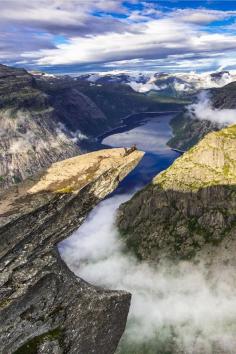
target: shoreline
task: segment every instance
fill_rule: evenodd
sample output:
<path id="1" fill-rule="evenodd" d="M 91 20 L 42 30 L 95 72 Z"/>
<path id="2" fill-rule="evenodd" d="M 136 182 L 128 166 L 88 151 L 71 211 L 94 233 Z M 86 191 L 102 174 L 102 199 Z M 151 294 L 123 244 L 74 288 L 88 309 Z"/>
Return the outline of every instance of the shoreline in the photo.
<path id="1" fill-rule="evenodd" d="M 129 123 L 132 126 L 135 122 L 138 127 L 140 122 L 140 125 L 145 119 L 150 118 L 153 116 L 160 115 L 165 115 L 172 114 L 176 113 L 177 114 L 182 111 L 159 111 L 155 112 L 143 112 L 131 114 L 121 119 L 121 123 L 125 123 L 112 129 L 107 131 L 100 135 L 94 138 L 97 143 L 101 143 L 103 139 L 110 135 L 121 132 L 129 127 Z M 129 121 L 132 116 L 132 121 L 129 122 Z M 137 117 L 135 120 L 135 116 Z"/>

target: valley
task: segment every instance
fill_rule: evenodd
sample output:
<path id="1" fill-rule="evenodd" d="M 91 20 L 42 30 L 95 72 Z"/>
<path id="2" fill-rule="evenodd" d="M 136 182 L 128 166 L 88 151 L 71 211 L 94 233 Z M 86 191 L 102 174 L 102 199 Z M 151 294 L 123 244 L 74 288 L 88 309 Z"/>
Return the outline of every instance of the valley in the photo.
<path id="1" fill-rule="evenodd" d="M 202 1 L 162 0 L 0 0 L 0 47 L 0 354 L 236 354 L 236 8 L 233 0 Z"/>
<path id="2" fill-rule="evenodd" d="M 234 259 L 235 241 L 235 126 L 221 129 L 234 121 L 234 83 L 221 87 L 201 91 L 203 96 L 196 90 L 190 94 L 160 93 L 153 90 L 147 93 L 135 92 L 129 84 L 105 77 L 97 83 L 82 77 L 60 77 L 31 74 L 24 70 L 1 66 L 0 96 L 1 142 L 1 217 L 0 232 L 3 243 L 1 261 L 3 275 L 0 308 L 2 317 L 0 337 L 4 350 L 18 354 L 28 350 L 60 353 L 65 350 L 82 354 L 86 351 L 104 354 L 181 354 L 204 353 L 231 354 L 235 344 L 234 334 L 235 322 L 235 263 Z"/>

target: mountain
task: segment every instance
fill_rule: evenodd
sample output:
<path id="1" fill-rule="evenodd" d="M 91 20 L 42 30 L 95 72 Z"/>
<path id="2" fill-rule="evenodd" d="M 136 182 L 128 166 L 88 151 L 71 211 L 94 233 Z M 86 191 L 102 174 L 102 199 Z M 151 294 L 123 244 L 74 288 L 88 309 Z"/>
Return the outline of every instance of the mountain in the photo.
<path id="1" fill-rule="evenodd" d="M 1 279 L 0 306 L 0 341 L 1 353 L 37 353 L 50 354 L 54 353 L 83 354 L 87 353 L 106 354 L 114 353 L 125 326 L 130 304 L 130 294 L 124 291 L 113 291 L 96 287 L 75 276 L 62 260 L 55 246 L 80 226 L 93 207 L 109 193 L 115 189 L 120 181 L 135 167 L 144 154 L 136 150 L 129 153 L 122 149 L 108 149 L 79 156 L 55 163 L 46 170 L 16 186 L 10 188 L 0 195 L 0 226 L 1 244 L 0 257 Z"/>
<path id="2" fill-rule="evenodd" d="M 129 201 L 121 206 L 119 211 L 118 224 L 121 233 L 128 246 L 140 258 L 157 262 L 164 257 L 174 260 L 181 259 L 191 259 L 206 251 L 208 263 L 219 258 L 220 263 L 234 264 L 234 256 L 236 249 L 235 237 L 236 227 L 236 206 L 235 202 L 236 190 L 236 125 L 218 131 L 210 133 L 194 147 L 176 160 L 170 168 L 156 176 L 148 186 L 139 192 Z"/>
<path id="3" fill-rule="evenodd" d="M 225 126 L 215 121 L 204 119 L 206 120 L 201 120 L 196 117 L 190 117 L 189 110 L 188 108 L 182 113 L 173 118 L 174 119 L 170 122 L 173 132 L 173 136 L 168 143 L 169 146 L 182 150 L 186 150 L 195 145 L 199 141 L 207 134 L 212 131 L 216 131 L 221 129 Z M 214 88 L 206 91 L 209 98 L 209 103 L 213 109 L 219 110 L 228 109 L 236 109 L 236 82 L 233 82 L 220 88 Z M 214 118 L 214 112 L 212 112 L 212 118 Z M 236 121 L 236 114 L 235 116 L 235 123 Z"/>
<path id="4" fill-rule="evenodd" d="M 134 91 L 138 92 L 147 93 L 153 90 L 157 95 L 162 96 L 181 97 L 190 96 L 202 89 L 206 89 L 216 87 L 221 87 L 233 81 L 236 81 L 236 74 L 225 71 L 212 73 L 203 73 L 199 74 L 195 73 L 177 73 L 173 74 L 169 73 L 128 73 L 130 72 L 101 73 L 81 75 L 80 78 L 96 84 L 113 83 L 121 83 L 130 86 Z"/>
<path id="5" fill-rule="evenodd" d="M 72 137 L 65 132 L 61 124 L 65 122 L 61 118 L 62 113 L 64 119 L 70 115 L 71 108 L 77 108 L 78 119 L 82 113 L 81 104 L 84 104 L 88 118 L 93 119 L 93 115 L 88 116 L 89 112 L 94 110 L 94 104 L 75 92 L 73 97 L 78 100 L 73 103 L 68 102 L 67 106 L 62 108 L 60 104 L 62 100 L 64 92 L 60 89 L 55 95 L 49 95 L 47 91 L 42 89 L 33 76 L 24 70 L 12 68 L 0 65 L 0 106 L 1 134 L 0 147 L 1 151 L 0 170 L 0 183 L 1 187 L 6 187 L 22 180 L 54 162 L 80 153 L 79 147 L 72 141 Z M 71 94 L 68 89 L 66 95 Z M 101 120 L 103 116 L 101 112 Z"/>
<path id="6" fill-rule="evenodd" d="M 5 188 L 19 182 L 36 173 L 54 162 L 85 152 L 88 148 L 84 145 L 91 143 L 97 136 L 121 124 L 121 119 L 130 114 L 146 111 L 154 111 L 174 109 L 179 109 L 180 105 L 161 103 L 155 99 L 133 91 L 130 87 L 119 84 L 91 85 L 83 80 L 66 76 L 59 76 L 47 75 L 40 73 L 29 73 L 23 69 L 18 69 L 0 65 L 0 121 L 1 125 L 0 132 L 1 137 L 0 144 L 0 188 Z"/>

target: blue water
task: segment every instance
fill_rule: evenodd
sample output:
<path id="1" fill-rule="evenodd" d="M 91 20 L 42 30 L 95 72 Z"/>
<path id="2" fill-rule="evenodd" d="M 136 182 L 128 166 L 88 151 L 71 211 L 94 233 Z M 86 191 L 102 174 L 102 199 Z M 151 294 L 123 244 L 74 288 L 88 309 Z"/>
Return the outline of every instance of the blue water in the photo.
<path id="1" fill-rule="evenodd" d="M 150 182 L 155 175 L 169 167 L 180 154 L 169 148 L 166 144 L 172 135 L 169 123 L 174 116 L 174 114 L 168 114 L 164 115 L 162 114 L 155 117 L 143 119 L 138 125 L 127 130 L 119 133 L 112 134 L 103 139 L 102 143 L 110 147 L 120 147 L 136 145 L 138 149 L 144 151 L 145 153 L 144 157 L 137 167 L 123 180 L 117 190 L 113 194 L 118 194 L 129 193 L 142 187 Z"/>
<path id="2" fill-rule="evenodd" d="M 146 117 L 142 122 L 134 120 L 126 126 L 107 134 L 102 141 L 105 147 L 129 146 L 136 144 L 138 148 L 146 152 L 145 156 L 138 166 L 126 177 L 115 192 L 97 205 L 88 216 L 85 221 L 73 235 L 59 245 L 59 250 L 64 261 L 75 274 L 90 283 L 103 288 L 117 290 L 125 290 L 132 294 L 131 305 L 125 332 L 117 350 L 117 354 L 145 354 L 170 353 L 173 345 L 183 353 L 215 353 L 215 344 L 219 342 L 227 349 L 226 353 L 235 353 L 235 324 L 236 312 L 234 287 L 234 269 L 225 268 L 224 277 L 220 276 L 218 268 L 209 275 L 201 262 L 194 264 L 189 262 L 154 264 L 137 260 L 135 256 L 126 250 L 126 245 L 117 228 L 116 224 L 117 210 L 121 204 L 129 200 L 138 189 L 150 182 L 154 175 L 166 168 L 180 155 L 176 152 L 171 150 L 166 144 L 171 136 L 169 121 L 174 116 L 165 114 L 150 118 Z"/>

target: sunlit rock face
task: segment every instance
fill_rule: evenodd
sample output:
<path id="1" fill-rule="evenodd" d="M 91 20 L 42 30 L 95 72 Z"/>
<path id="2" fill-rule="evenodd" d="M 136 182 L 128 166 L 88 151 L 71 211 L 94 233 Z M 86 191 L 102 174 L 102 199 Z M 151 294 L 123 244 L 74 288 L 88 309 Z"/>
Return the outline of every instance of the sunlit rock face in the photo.
<path id="1" fill-rule="evenodd" d="M 122 123 L 122 119 L 129 114 L 150 111 L 160 111 L 181 109 L 181 105 L 169 102 L 168 104 L 160 102 L 153 98 L 133 91 L 130 87 L 119 84 L 94 85 L 78 78 L 73 78 L 68 76 L 36 75 L 21 69 L 13 68 L 0 64 L 0 189 L 6 188 L 11 185 L 16 184 L 37 173 L 43 168 L 47 168 L 53 163 L 89 151 L 95 142 L 94 138 Z"/>
<path id="2" fill-rule="evenodd" d="M 120 206 L 117 222 L 120 231 L 120 235 L 130 249 L 142 260 L 154 266 L 160 274 L 164 273 L 166 278 L 173 275 L 173 279 L 184 280 L 181 286 L 175 284 L 173 288 L 171 278 L 169 284 L 168 291 L 163 290 L 161 277 L 156 280 L 158 289 L 158 280 L 161 290 L 153 290 L 153 294 L 159 294 L 156 304 L 162 299 L 169 299 L 169 295 L 173 289 L 175 299 L 181 299 L 179 308 L 175 302 L 168 302 L 163 316 L 157 317 L 163 319 L 169 308 L 174 319 L 163 320 L 163 326 L 152 342 L 147 345 L 151 352 L 157 347 L 158 339 L 165 338 L 169 326 L 170 332 L 169 339 L 164 339 L 163 352 L 180 353 L 219 353 L 230 354 L 234 352 L 235 344 L 234 330 L 236 321 L 235 313 L 233 313 L 235 295 L 236 277 L 235 273 L 236 263 L 235 257 L 236 247 L 236 128 L 235 125 L 217 132 L 210 133 L 197 145 L 179 158 L 165 171 L 156 176 L 148 186 L 139 192 L 129 201 Z M 194 314 L 200 315 L 202 305 L 210 309 L 204 310 L 195 329 L 187 340 L 191 338 L 191 343 L 186 350 L 185 343 L 181 342 L 182 334 L 189 334 L 195 325 Z M 220 295 L 216 306 L 210 308 L 212 302 L 207 300 L 210 293 L 214 297 Z M 181 305 L 183 306 L 180 317 L 181 327 L 175 322 L 176 316 Z M 194 274 L 194 268 L 204 280 L 203 284 L 199 284 Z M 190 305 L 189 318 L 184 322 L 188 300 L 194 305 Z M 190 300 L 188 286 L 193 290 L 193 301 Z M 185 267 L 181 277 L 179 272 L 182 263 Z M 158 305 L 152 307 L 153 312 L 158 311 Z M 218 321 L 213 320 L 214 315 L 218 313 Z M 142 353 L 137 343 L 137 353 Z M 129 353 L 129 349 L 120 352 L 125 354 Z M 231 303 L 227 311 L 225 303 Z M 183 294 L 188 294 L 186 300 Z M 185 328 L 181 334 L 180 328 Z M 191 279 L 187 279 L 188 273 Z M 219 325 L 215 326 L 216 321 Z"/>
<path id="3" fill-rule="evenodd" d="M 236 265 L 233 255 L 236 248 L 235 232 L 236 218 L 236 203 L 235 199 L 236 187 L 236 126 L 232 126 L 218 132 L 210 133 L 197 145 L 175 161 L 173 165 L 165 171 L 155 177 L 150 185 L 137 194 L 129 201 L 120 207 L 118 222 L 120 230 L 129 247 L 142 259 L 158 261 L 164 256 L 173 260 L 180 259 L 191 259 L 207 251 L 207 262 L 216 261 L 217 257 L 221 260 Z"/>
<path id="4" fill-rule="evenodd" d="M 0 335 L 0 346 L 3 353 L 23 352 L 29 350 L 35 353 L 83 353 L 109 354 L 114 353 L 125 326 L 130 303 L 130 294 L 126 292 L 105 290 L 90 285 L 73 274 L 63 262 L 54 246 L 60 241 L 64 239 L 80 226 L 89 212 L 99 201 L 116 188 L 117 184 L 138 164 L 144 153 L 137 151 L 128 151 L 124 149 L 111 149 L 96 152 L 76 157 L 54 164 L 39 175 L 24 182 L 2 194 L 0 200 L 0 233 L 1 241 L 0 264 L 1 268 Z"/>

